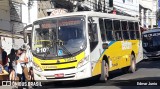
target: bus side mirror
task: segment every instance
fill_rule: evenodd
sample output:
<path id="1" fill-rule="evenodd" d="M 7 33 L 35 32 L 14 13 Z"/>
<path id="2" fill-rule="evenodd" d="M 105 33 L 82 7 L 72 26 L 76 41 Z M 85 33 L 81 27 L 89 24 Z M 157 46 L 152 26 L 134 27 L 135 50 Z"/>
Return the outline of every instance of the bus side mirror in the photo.
<path id="1" fill-rule="evenodd" d="M 103 43 L 102 46 L 103 49 L 108 49 L 108 43 Z"/>
<path id="2" fill-rule="evenodd" d="M 24 33 L 24 43 L 27 43 L 27 33 Z"/>
<path id="3" fill-rule="evenodd" d="M 32 24 L 30 24 L 26 26 L 23 28 L 23 30 L 24 42 L 27 43 L 28 39 L 27 38 L 27 34 L 30 33 L 31 33 L 32 28 Z M 31 30 L 28 30 L 28 28 L 31 28 Z"/>

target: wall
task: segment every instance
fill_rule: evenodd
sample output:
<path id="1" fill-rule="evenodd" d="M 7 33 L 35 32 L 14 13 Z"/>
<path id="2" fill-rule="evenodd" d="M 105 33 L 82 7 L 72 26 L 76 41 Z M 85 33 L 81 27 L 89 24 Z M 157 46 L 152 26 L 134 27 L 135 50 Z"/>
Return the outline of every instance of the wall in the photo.
<path id="1" fill-rule="evenodd" d="M 23 0 L 24 4 L 22 4 L 22 22 L 28 24 L 29 20 L 28 15 L 29 17 L 28 8 L 28 0 Z"/>
<path id="2" fill-rule="evenodd" d="M 7 31 L 11 31 L 10 26 L 10 14 L 9 1 L 7 0 L 0 0 L 0 30 Z"/>
<path id="3" fill-rule="evenodd" d="M 48 16 L 47 12 L 48 11 L 46 10 L 51 8 L 51 4 L 49 0 L 47 1 L 38 1 L 37 5 L 38 3 L 38 9 L 37 7 L 38 13 L 38 18 L 40 18 Z"/>
<path id="4" fill-rule="evenodd" d="M 38 17 L 38 8 L 37 10 L 38 6 L 37 2 L 39 1 L 34 0 L 33 2 L 32 0 L 32 4 L 31 7 L 29 11 L 29 21 L 27 22 L 31 23 L 37 19 Z"/>

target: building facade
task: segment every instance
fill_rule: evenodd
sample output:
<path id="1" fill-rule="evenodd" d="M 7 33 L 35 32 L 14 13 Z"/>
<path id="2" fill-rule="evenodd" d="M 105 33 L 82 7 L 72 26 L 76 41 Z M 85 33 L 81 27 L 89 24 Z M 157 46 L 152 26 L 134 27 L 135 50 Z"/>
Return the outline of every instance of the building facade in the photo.
<path id="1" fill-rule="evenodd" d="M 35 20 L 42 17 L 48 16 L 48 9 L 52 8 L 53 5 L 51 4 L 50 0 L 16 0 L 0 0 L 0 46 L 8 53 L 10 53 L 10 49 L 13 48 L 17 49 L 21 47 L 23 44 L 24 43 L 23 38 L 23 34 L 20 32 L 22 32 L 24 27 L 30 23 L 31 23 Z"/>
<path id="2" fill-rule="evenodd" d="M 113 7 L 119 12 L 121 12 L 121 15 L 127 15 L 135 17 L 139 17 L 139 0 L 113 0 Z"/>
<path id="3" fill-rule="evenodd" d="M 10 26 L 10 12 L 9 1 L 7 0 L 0 0 L 0 29 L 1 31 L 0 32 L 5 31 L 10 32 L 11 31 Z"/>
<path id="4" fill-rule="evenodd" d="M 52 4 L 51 0 L 28 0 L 28 23 L 31 23 L 37 19 L 40 18 L 44 17 L 49 16 L 50 11 L 51 13 L 50 9 L 54 8 L 53 4 Z"/>
<path id="5" fill-rule="evenodd" d="M 140 17 L 141 25 L 142 27 L 151 28 L 156 27 L 157 23 L 156 13 L 157 11 L 157 5 L 158 3 L 157 2 L 159 1 L 155 0 L 142 0 L 138 1 L 140 2 L 139 6 L 140 5 L 139 13 L 140 11 Z"/>

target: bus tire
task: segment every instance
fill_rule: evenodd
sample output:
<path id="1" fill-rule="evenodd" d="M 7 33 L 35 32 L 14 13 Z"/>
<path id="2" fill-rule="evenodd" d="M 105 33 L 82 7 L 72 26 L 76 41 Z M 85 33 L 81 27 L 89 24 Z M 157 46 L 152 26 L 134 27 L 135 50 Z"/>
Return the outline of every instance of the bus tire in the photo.
<path id="1" fill-rule="evenodd" d="M 109 72 L 109 68 L 108 63 L 104 60 L 102 61 L 101 72 L 100 81 L 102 82 L 106 82 L 108 80 Z"/>
<path id="2" fill-rule="evenodd" d="M 131 64 L 129 68 L 129 72 L 132 73 L 134 73 L 136 70 L 136 60 L 134 55 L 132 53 L 131 58 Z"/>

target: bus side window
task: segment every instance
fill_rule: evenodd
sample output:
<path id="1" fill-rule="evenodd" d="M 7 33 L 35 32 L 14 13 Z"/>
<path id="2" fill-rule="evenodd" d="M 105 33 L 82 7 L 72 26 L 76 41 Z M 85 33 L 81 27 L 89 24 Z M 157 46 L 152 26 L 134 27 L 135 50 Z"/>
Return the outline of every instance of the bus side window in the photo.
<path id="1" fill-rule="evenodd" d="M 98 37 L 97 28 L 97 24 L 95 23 L 89 23 L 88 25 L 89 29 L 88 27 L 89 33 L 90 47 L 90 51 L 92 52 L 96 47 L 98 44 Z"/>
<path id="2" fill-rule="evenodd" d="M 121 21 L 121 24 L 123 35 L 124 40 L 128 40 L 129 38 L 128 27 L 127 23 L 128 25 L 127 21 Z"/>
<path id="3" fill-rule="evenodd" d="M 105 19 L 104 22 L 105 22 L 105 26 L 107 38 L 107 40 L 114 40 L 114 33 L 112 25 L 112 20 L 108 19 Z"/>
<path id="4" fill-rule="evenodd" d="M 102 41 L 106 41 L 106 32 L 104 26 L 104 20 L 100 18 L 99 20 L 99 24 L 100 28 L 101 36 Z"/>
<path id="5" fill-rule="evenodd" d="M 130 37 L 132 40 L 135 39 L 136 39 L 136 35 L 134 29 L 134 22 L 128 22 L 129 27 Z"/>
<path id="6" fill-rule="evenodd" d="M 122 35 L 120 25 L 120 21 L 118 20 L 113 20 L 113 22 L 115 33 L 116 40 L 122 40 Z"/>
<path id="7" fill-rule="evenodd" d="M 135 22 L 135 25 L 136 37 L 138 40 L 140 37 L 139 26 L 138 22 Z"/>

